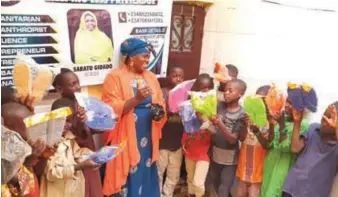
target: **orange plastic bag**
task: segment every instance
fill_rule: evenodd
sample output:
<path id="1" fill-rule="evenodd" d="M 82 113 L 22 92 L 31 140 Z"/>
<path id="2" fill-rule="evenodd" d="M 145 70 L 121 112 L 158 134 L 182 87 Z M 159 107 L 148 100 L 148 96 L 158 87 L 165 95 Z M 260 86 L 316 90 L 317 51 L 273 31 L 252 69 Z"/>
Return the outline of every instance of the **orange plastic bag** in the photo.
<path id="1" fill-rule="evenodd" d="M 270 114 L 273 116 L 279 116 L 284 109 L 286 101 L 286 98 L 281 90 L 277 88 L 275 84 L 273 84 L 268 93 L 265 99 L 266 104 Z"/>
<path id="2" fill-rule="evenodd" d="M 215 64 L 214 73 L 214 78 L 218 81 L 224 83 L 227 81 L 231 80 L 231 76 L 230 78 L 229 73 L 227 67 L 220 64 L 221 63 L 216 62 Z"/>

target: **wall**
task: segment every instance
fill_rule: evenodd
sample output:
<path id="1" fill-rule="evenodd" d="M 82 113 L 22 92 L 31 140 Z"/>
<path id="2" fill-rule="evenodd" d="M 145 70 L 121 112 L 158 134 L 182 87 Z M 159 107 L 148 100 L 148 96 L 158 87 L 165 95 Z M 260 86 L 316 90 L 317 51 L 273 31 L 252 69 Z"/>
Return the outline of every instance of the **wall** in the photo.
<path id="1" fill-rule="evenodd" d="M 231 63 L 236 65 L 240 71 L 240 77 L 248 83 L 248 92 L 252 93 L 261 85 L 275 81 L 284 87 L 288 80 L 293 80 L 297 82 L 307 82 L 315 87 L 319 95 L 319 104 L 320 110 L 314 117 L 315 120 L 320 120 L 322 112 L 328 104 L 338 99 L 338 91 L 334 90 L 338 80 L 337 75 L 334 71 L 338 64 L 338 58 L 337 54 L 338 48 L 338 12 L 323 12 L 262 2 L 261 0 L 215 0 L 214 4 L 208 8 L 205 21 L 200 72 L 212 73 L 213 67 L 213 62 L 218 59 L 225 63 Z"/>

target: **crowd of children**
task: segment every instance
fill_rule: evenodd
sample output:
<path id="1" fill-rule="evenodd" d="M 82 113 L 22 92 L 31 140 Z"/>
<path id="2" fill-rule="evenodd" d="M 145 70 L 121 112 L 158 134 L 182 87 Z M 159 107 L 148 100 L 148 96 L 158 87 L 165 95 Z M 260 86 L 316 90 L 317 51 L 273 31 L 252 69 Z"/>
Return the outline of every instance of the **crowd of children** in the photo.
<path id="1" fill-rule="evenodd" d="M 238 70 L 234 65 L 226 65 L 231 79 L 225 83 L 220 83 L 217 95 L 218 100 L 217 117 L 211 120 L 216 129 L 216 133 L 205 129 L 191 135 L 182 131 L 182 126 L 176 120 L 176 128 L 171 126 L 170 131 L 166 129 L 162 141 L 167 143 L 178 144 L 181 138 L 181 147 L 177 146 L 178 151 L 175 157 L 166 156 L 166 160 L 158 161 L 159 166 L 165 165 L 165 169 L 159 170 L 159 176 L 162 177 L 165 170 L 167 171 L 167 178 L 162 190 L 162 197 L 173 196 L 174 183 L 177 183 L 179 166 L 182 162 L 181 151 L 185 159 L 185 166 L 187 174 L 188 191 L 189 197 L 200 197 L 204 196 L 217 197 L 323 197 L 329 197 L 332 188 L 331 196 L 337 195 L 332 187 L 333 183 L 338 171 L 338 129 L 337 125 L 338 121 L 337 114 L 338 106 L 337 102 L 329 106 L 323 116 L 321 124 L 309 124 L 307 119 L 303 117 L 305 112 L 297 112 L 292 106 L 288 98 L 284 111 L 278 115 L 266 114 L 268 122 L 267 126 L 263 128 L 256 126 L 245 112 L 240 102 L 246 91 L 246 83 L 237 78 Z M 213 79 L 207 74 L 202 74 L 197 77 L 191 91 L 206 92 L 214 88 Z M 180 75 L 180 82 L 185 74 L 179 66 L 169 72 L 169 80 L 173 82 L 175 76 Z M 262 97 L 264 102 L 269 91 L 272 87 L 268 84 L 257 89 L 256 95 Z M 175 171 L 175 181 L 169 182 L 172 171 Z M 197 113 L 198 119 L 202 122 L 208 121 Z M 168 136 L 169 132 L 176 132 L 178 135 Z M 160 185 L 163 185 L 163 179 L 160 177 Z M 172 124 L 169 119 L 167 124 Z M 167 189 L 170 182 L 170 190 Z"/>
<path id="2" fill-rule="evenodd" d="M 216 129 L 215 133 L 207 129 L 191 134 L 185 133 L 179 114 L 167 111 L 168 119 L 162 131 L 162 138 L 160 142 L 160 155 L 157 163 L 160 188 L 162 197 L 172 197 L 176 186 L 180 178 L 182 162 L 184 163 L 187 174 L 188 191 L 189 197 L 200 197 L 204 196 L 217 197 L 330 197 L 333 183 L 338 171 L 338 101 L 327 107 L 320 124 L 315 123 L 309 124 L 303 112 L 295 111 L 288 99 L 286 103 L 285 110 L 276 117 L 267 112 L 268 125 L 262 129 L 256 126 L 245 112 L 240 103 L 241 98 L 246 94 L 247 85 L 243 80 L 237 79 L 238 71 L 234 65 L 227 65 L 231 79 L 218 87 L 218 97 L 217 116 L 210 120 Z M 85 160 L 82 156 L 95 150 L 93 136 L 97 131 L 87 128 L 84 123 L 86 119 L 85 110 L 77 104 L 74 93 L 81 91 L 79 80 L 75 73 L 70 70 L 62 69 L 55 79 L 53 85 L 60 94 L 61 98 L 55 101 L 52 106 L 51 110 L 68 107 L 74 112 L 67 118 L 62 138 L 56 147 L 49 147 L 40 141 L 33 142 L 27 138 L 27 130 L 22 120 L 33 114 L 30 97 L 17 99 L 15 93 L 12 89 L 2 89 L 2 125 L 18 133 L 32 148 L 32 153 L 25 161 L 15 177 L 11 180 L 2 184 L 2 196 L 7 197 L 20 196 L 35 197 L 39 196 L 44 197 L 103 197 L 101 179 L 98 169 L 100 165 L 95 163 L 91 160 Z M 184 80 L 184 69 L 180 66 L 173 66 L 168 73 L 169 86 L 162 89 L 167 104 L 169 91 Z M 192 87 L 193 91 L 205 92 L 214 89 L 213 78 L 206 74 L 200 74 Z M 264 99 L 271 87 L 266 85 L 259 88 L 255 93 Z M 210 121 L 198 113 L 197 117 L 201 122 Z M 44 154 L 47 150 L 53 153 L 48 155 Z"/>

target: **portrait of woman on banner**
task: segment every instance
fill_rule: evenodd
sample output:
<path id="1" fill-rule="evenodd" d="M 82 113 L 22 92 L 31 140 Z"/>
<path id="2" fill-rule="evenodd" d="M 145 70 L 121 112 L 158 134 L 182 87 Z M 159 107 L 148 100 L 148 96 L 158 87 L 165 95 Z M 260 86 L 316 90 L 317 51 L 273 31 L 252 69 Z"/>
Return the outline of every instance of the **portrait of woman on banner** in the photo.
<path id="1" fill-rule="evenodd" d="M 77 30 L 74 42 L 74 49 L 75 63 L 78 64 L 102 63 L 104 63 L 112 61 L 114 51 L 112 42 L 110 38 L 104 32 L 99 29 L 98 24 L 97 18 L 93 12 L 87 11 L 82 14 L 80 21 L 79 29 Z"/>

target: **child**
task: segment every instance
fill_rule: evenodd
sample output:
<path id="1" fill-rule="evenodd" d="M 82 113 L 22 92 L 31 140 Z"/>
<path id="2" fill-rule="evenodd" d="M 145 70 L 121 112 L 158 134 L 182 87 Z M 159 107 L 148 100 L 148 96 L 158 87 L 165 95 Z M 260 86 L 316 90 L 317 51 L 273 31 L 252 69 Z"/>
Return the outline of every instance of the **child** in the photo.
<path id="1" fill-rule="evenodd" d="M 178 113 L 173 113 L 169 112 L 168 99 L 169 91 L 184 80 L 184 71 L 182 67 L 178 65 L 174 65 L 169 71 L 168 75 L 169 87 L 167 88 L 162 88 L 163 95 L 166 101 L 167 109 L 167 115 L 168 119 L 162 130 L 162 138 L 160 141 L 160 156 L 158 162 L 157 162 L 159 178 L 160 190 L 163 197 L 172 197 L 174 192 L 175 187 L 179 180 L 180 176 L 180 172 L 182 161 L 182 153 L 180 141 L 182 137 L 183 131 L 183 126 L 180 118 Z M 166 170 L 166 180 L 163 186 L 163 175 Z"/>
<path id="2" fill-rule="evenodd" d="M 237 67 L 231 64 L 227 64 L 226 67 L 228 70 L 229 75 L 231 78 L 232 79 L 237 79 L 238 75 L 238 71 Z M 225 87 L 225 83 L 220 83 L 218 89 L 218 101 L 223 102 L 224 102 L 224 98 L 223 91 Z"/>
<path id="3" fill-rule="evenodd" d="M 296 159 L 296 155 L 291 152 L 291 139 L 294 122 L 292 116 L 292 108 L 291 103 L 287 99 L 285 109 L 285 117 L 283 113 L 278 122 L 279 126 L 276 127 L 275 130 L 272 143 L 270 145 L 268 153 L 264 161 L 263 175 L 263 179 L 261 191 L 261 197 L 282 197 L 282 187 L 284 183 L 286 177 L 290 169 L 294 163 Z M 300 132 L 302 135 L 308 128 L 308 122 L 302 121 Z"/>
<path id="4" fill-rule="evenodd" d="M 283 188 L 283 197 L 323 197 L 330 196 L 331 187 L 338 171 L 337 169 L 338 159 L 338 144 L 337 140 L 338 130 L 338 116 L 337 118 L 338 110 L 338 100 L 327 108 L 321 120 L 321 124 L 315 123 L 310 125 L 308 131 L 301 135 L 300 133 L 303 116 L 303 112 L 298 112 L 293 109 L 293 116 L 294 124 L 291 145 L 291 151 L 299 155 L 295 163 L 291 169 L 285 181 Z"/>
<path id="5" fill-rule="evenodd" d="M 66 123 L 64 129 L 63 137 L 58 145 L 56 153 L 48 159 L 45 169 L 44 174 L 41 178 L 41 192 L 40 197 L 85 197 L 85 181 L 82 170 L 85 169 L 92 169 L 97 168 L 101 165 L 95 163 L 89 159 L 84 161 L 80 162 L 82 156 L 93 152 L 86 148 L 80 148 L 75 140 L 75 136 L 72 132 L 73 128 L 73 122 L 77 120 L 75 120 L 74 114 L 67 117 Z M 74 104 L 72 100 L 64 98 L 54 101 L 52 106 L 52 110 L 64 107 L 70 107 L 74 112 Z"/>
<path id="6" fill-rule="evenodd" d="M 54 88 L 58 91 L 63 98 L 67 98 L 72 100 L 74 106 L 76 116 L 85 116 L 85 112 L 82 108 L 78 106 L 74 93 L 77 92 L 81 92 L 80 82 L 76 74 L 70 70 L 65 68 L 61 68 L 61 73 L 56 76 L 53 83 Z M 86 182 L 86 188 L 85 197 L 103 197 L 101 180 L 99 171 L 94 171 L 90 169 L 85 169 L 84 174 Z M 95 151 L 96 149 L 92 134 L 95 134 L 96 132 L 90 129 L 80 122 L 75 123 L 72 127 L 76 127 L 73 133 L 76 137 L 76 141 L 80 147 L 88 148 L 92 151 Z"/>
<path id="7" fill-rule="evenodd" d="M 210 134 L 206 131 L 200 131 L 197 133 L 190 134 L 184 133 L 183 136 L 182 141 L 185 158 L 185 162 L 186 166 L 188 187 L 188 192 L 191 197 L 202 197 L 205 192 L 205 182 L 207 175 L 210 163 L 208 153 L 209 148 L 211 139 Z M 192 88 L 193 92 L 194 91 L 206 92 L 213 89 L 213 80 L 209 75 L 205 74 L 201 74 L 196 80 Z M 201 116 L 197 114 L 202 122 L 203 121 Z"/>
<path id="8" fill-rule="evenodd" d="M 3 105 L 10 102 L 15 102 L 16 100 L 16 91 L 11 87 L 2 87 L 1 90 L 1 105 Z"/>
<path id="9" fill-rule="evenodd" d="M 9 102 L 2 105 L 1 110 L 3 125 L 11 130 L 15 131 L 20 134 L 23 139 L 27 141 L 32 148 L 32 155 L 28 156 L 25 161 L 21 169 L 17 174 L 16 178 L 12 179 L 6 186 L 2 192 L 6 192 L 6 196 L 12 197 L 16 196 L 31 197 L 38 197 L 40 193 L 38 180 L 32 168 L 39 162 L 39 159 L 46 147 L 44 143 L 41 141 L 32 142 L 28 136 L 26 127 L 23 120 L 34 114 L 29 110 L 33 107 L 24 105 L 14 102 Z M 25 99 L 29 103 L 30 99 Z"/>
<path id="10" fill-rule="evenodd" d="M 238 167 L 236 173 L 239 180 L 237 188 L 237 197 L 260 197 L 260 190 L 262 181 L 263 173 L 263 163 L 265 156 L 266 152 L 265 148 L 268 148 L 268 143 L 272 140 L 272 136 L 274 132 L 274 126 L 275 122 L 273 118 L 267 112 L 267 116 L 269 121 L 268 127 L 260 129 L 252 123 L 248 116 L 246 116 L 245 125 L 242 130 L 240 139 L 242 143 L 239 155 Z M 271 87 L 269 86 L 262 86 L 256 91 L 256 95 L 260 96 L 264 98 L 268 93 Z M 265 131 L 269 131 L 268 133 Z"/>
<path id="11" fill-rule="evenodd" d="M 212 160 L 210 168 L 210 182 L 212 186 L 211 191 L 211 195 L 215 196 L 216 192 L 218 197 L 228 197 L 235 178 L 238 157 L 239 145 L 239 131 L 235 128 L 236 124 L 245 114 L 242 107 L 239 103 L 240 98 L 245 94 L 246 88 L 246 83 L 243 81 L 238 79 L 234 79 L 228 82 L 227 82 L 223 90 L 224 94 L 224 102 L 220 102 L 218 105 L 218 118 L 212 120 L 218 131 L 212 137 L 213 142 L 212 151 Z"/>

